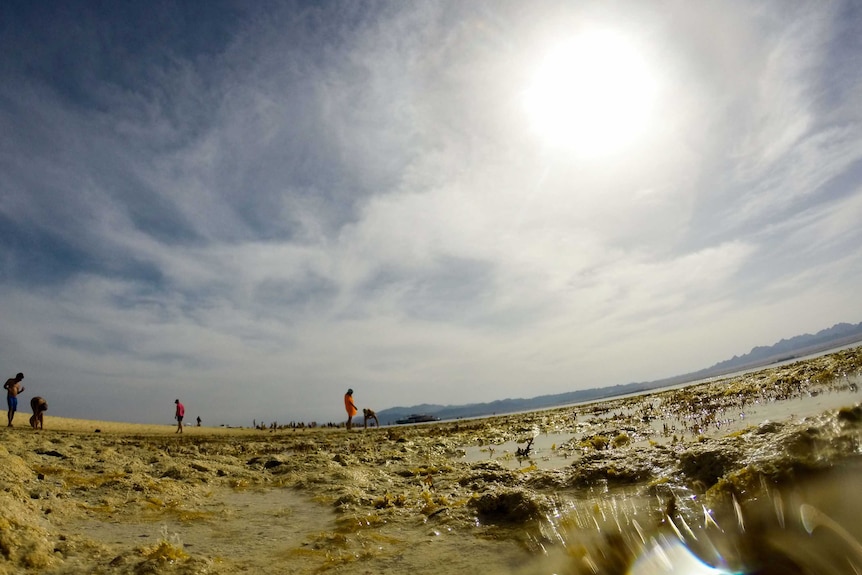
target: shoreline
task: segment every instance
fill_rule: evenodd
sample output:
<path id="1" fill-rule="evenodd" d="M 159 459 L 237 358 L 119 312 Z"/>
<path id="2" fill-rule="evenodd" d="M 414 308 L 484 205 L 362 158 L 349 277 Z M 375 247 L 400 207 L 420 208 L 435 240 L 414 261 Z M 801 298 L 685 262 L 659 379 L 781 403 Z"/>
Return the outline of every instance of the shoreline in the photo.
<path id="1" fill-rule="evenodd" d="M 73 433 L 82 433 L 124 435 L 170 435 L 176 433 L 176 423 L 170 424 L 150 424 L 115 421 L 81 419 L 50 415 L 45 411 L 44 418 L 44 430 L 32 430 L 28 424 L 20 422 L 27 413 L 18 411 L 15 418 L 13 429 L 23 429 L 28 431 L 43 432 L 57 431 Z M 184 433 L 175 435 L 225 435 L 245 433 L 259 433 L 259 431 L 252 428 L 230 427 L 184 426 Z"/>

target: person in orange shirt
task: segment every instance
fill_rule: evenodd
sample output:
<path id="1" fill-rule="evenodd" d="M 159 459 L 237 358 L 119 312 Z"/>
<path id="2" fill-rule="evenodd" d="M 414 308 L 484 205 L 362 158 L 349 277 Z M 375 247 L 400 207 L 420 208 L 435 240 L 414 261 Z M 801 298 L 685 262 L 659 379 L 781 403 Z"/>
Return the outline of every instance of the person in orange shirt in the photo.
<path id="1" fill-rule="evenodd" d="M 353 401 L 353 389 L 348 389 L 344 397 L 344 401 L 346 412 L 347 410 L 348 418 L 346 426 L 349 431 L 352 427 L 352 419 L 358 411 Z"/>

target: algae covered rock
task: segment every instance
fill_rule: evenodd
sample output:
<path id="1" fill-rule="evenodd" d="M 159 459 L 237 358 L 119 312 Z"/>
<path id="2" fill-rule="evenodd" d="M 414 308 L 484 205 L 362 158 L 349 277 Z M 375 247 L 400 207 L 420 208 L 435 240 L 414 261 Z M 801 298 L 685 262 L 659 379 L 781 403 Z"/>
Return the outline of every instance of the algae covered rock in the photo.
<path id="1" fill-rule="evenodd" d="M 587 487 L 602 483 L 613 485 L 627 485 L 650 480 L 655 476 L 655 463 L 644 453 L 630 453 L 626 454 L 604 451 L 602 452 L 592 452 L 585 455 L 571 466 L 571 474 L 568 483 L 573 487 Z"/>
<path id="2" fill-rule="evenodd" d="M 476 510 L 480 517 L 487 521 L 511 523 L 523 523 L 539 518 L 542 507 L 536 495 L 519 489 L 512 490 L 501 490 L 485 494 L 472 501 L 470 505 Z"/>
<path id="3" fill-rule="evenodd" d="M 711 446 L 705 449 L 695 448 L 684 452 L 680 457 L 680 469 L 685 476 L 693 482 L 699 482 L 708 487 L 713 485 L 724 475 L 737 468 L 738 457 L 732 449 L 726 446 Z"/>

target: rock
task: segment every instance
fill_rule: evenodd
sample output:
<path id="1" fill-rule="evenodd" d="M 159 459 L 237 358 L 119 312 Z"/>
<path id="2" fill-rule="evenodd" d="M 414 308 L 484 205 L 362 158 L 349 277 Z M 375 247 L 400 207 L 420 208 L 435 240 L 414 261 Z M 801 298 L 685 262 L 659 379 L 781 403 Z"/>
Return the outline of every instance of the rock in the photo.
<path id="1" fill-rule="evenodd" d="M 541 508 L 534 496 L 522 490 L 508 490 L 485 494 L 470 503 L 484 520 L 511 523 L 524 523 L 539 517 Z"/>
<path id="2" fill-rule="evenodd" d="M 701 482 L 707 487 L 714 485 L 720 478 L 736 467 L 737 460 L 732 451 L 724 448 L 705 449 L 707 450 L 692 449 L 680 455 L 680 470 L 693 482 Z"/>
<path id="3" fill-rule="evenodd" d="M 66 456 L 54 450 L 36 449 L 36 453 L 41 455 L 45 455 L 53 457 L 57 457 L 62 459 L 66 459 Z"/>

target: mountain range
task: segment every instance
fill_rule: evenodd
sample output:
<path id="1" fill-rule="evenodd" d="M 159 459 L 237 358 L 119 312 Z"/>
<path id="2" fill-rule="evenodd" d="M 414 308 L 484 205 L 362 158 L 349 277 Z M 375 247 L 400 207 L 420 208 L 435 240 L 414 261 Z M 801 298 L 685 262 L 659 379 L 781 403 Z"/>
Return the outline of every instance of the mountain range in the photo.
<path id="1" fill-rule="evenodd" d="M 862 322 L 856 324 L 840 323 L 813 334 L 805 334 L 782 340 L 772 345 L 755 347 L 747 354 L 730 358 L 698 371 L 649 382 L 637 382 L 529 398 L 510 398 L 489 402 L 453 406 L 449 405 L 423 404 L 406 407 L 395 407 L 377 411 L 381 424 L 390 424 L 414 414 L 426 414 L 441 419 L 458 419 L 548 408 L 603 399 L 633 393 L 639 393 L 670 386 L 757 368 L 800 358 L 862 341 Z"/>

